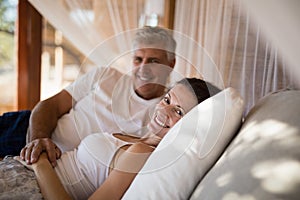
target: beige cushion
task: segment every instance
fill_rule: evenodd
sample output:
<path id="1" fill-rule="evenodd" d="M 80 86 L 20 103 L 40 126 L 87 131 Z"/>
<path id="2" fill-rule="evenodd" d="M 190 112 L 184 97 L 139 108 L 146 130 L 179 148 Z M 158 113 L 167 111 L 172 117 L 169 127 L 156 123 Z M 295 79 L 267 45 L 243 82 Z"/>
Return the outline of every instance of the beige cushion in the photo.
<path id="1" fill-rule="evenodd" d="M 233 88 L 227 88 L 218 94 L 204 101 L 193 109 L 170 130 L 153 153 L 126 193 L 123 199 L 133 200 L 136 199 L 161 199 L 166 200 L 187 199 L 197 183 L 207 171 L 216 161 L 240 126 L 243 112 L 243 100 Z"/>
<path id="2" fill-rule="evenodd" d="M 268 96 L 261 100 L 249 113 L 238 135 L 230 145 L 217 163 L 202 180 L 192 195 L 190 199 L 213 200 L 221 200 L 251 199 L 249 200 L 299 199 L 300 195 L 300 95 L 300 91 L 282 91 Z"/>

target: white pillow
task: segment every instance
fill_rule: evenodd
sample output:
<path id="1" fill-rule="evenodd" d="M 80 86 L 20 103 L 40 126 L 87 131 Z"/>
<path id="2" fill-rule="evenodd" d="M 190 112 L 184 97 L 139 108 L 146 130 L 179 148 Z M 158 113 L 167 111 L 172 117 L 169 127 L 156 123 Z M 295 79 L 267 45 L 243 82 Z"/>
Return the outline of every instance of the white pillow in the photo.
<path id="1" fill-rule="evenodd" d="M 123 199 L 133 200 L 136 199 L 188 199 L 197 183 L 202 179 L 204 175 L 214 164 L 225 149 L 228 143 L 232 138 L 241 124 L 244 106 L 244 102 L 236 90 L 232 88 L 227 88 L 216 95 L 204 101 L 193 109 L 173 127 L 163 139 L 156 149 L 152 154 L 123 197 Z"/>

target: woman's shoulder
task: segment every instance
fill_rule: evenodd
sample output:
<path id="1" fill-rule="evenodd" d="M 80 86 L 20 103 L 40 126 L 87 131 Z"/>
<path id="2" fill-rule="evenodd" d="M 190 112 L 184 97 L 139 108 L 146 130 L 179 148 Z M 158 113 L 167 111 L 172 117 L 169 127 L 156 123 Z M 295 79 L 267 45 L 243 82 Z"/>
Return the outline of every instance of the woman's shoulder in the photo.
<path id="1" fill-rule="evenodd" d="M 152 153 L 155 149 L 155 147 L 150 145 L 143 142 L 137 142 L 133 144 L 127 149 L 127 152 L 136 153 Z"/>
<path id="2" fill-rule="evenodd" d="M 116 138 L 122 140 L 126 142 L 135 143 L 140 141 L 141 139 L 141 138 L 134 136 L 122 133 L 115 133 L 111 134 Z"/>

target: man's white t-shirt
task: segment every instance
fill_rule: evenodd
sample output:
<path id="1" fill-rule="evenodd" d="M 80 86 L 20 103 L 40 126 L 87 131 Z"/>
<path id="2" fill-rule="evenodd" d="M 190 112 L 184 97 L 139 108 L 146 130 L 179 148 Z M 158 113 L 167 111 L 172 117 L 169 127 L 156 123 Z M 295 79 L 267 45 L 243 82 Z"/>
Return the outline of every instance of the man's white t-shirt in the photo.
<path id="1" fill-rule="evenodd" d="M 52 135 L 53 140 L 63 152 L 77 147 L 82 139 L 91 134 L 105 132 L 111 133 L 122 132 L 137 136 L 143 136 L 146 131 L 146 126 L 150 119 L 155 106 L 160 99 L 160 98 L 149 100 L 142 99 L 134 92 L 133 83 L 131 76 L 122 73 L 113 68 L 98 68 L 83 76 L 64 89 L 69 92 L 75 101 L 73 107 L 68 114 L 66 114 L 59 119 L 57 126 Z"/>

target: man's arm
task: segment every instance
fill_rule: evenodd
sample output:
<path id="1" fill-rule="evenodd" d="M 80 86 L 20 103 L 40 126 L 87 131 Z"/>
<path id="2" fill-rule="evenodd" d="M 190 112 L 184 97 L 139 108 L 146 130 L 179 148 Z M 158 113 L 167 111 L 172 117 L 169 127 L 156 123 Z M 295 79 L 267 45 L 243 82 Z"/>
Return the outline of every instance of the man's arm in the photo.
<path id="1" fill-rule="evenodd" d="M 54 167 L 56 164 L 56 159 L 60 157 L 61 152 L 52 141 L 50 138 L 53 131 L 57 125 L 57 122 L 60 117 L 69 112 L 72 107 L 72 97 L 67 91 L 63 90 L 61 92 L 50 98 L 45 100 L 38 103 L 33 110 L 30 118 L 29 131 L 29 138 L 30 142 L 21 150 L 20 157 L 24 160 L 29 164 L 36 162 L 43 151 L 47 152 L 49 160 Z"/>
<path id="2" fill-rule="evenodd" d="M 116 161 L 116 165 L 102 185 L 97 189 L 95 193 L 93 193 L 89 200 L 97 199 L 98 200 L 104 200 L 108 199 L 112 200 L 116 199 L 117 200 L 121 199 L 127 190 L 137 174 L 141 169 L 144 165 L 146 161 L 151 154 L 154 150 L 154 148 L 142 143 L 137 143 L 132 145 L 119 156 Z M 122 151 L 124 150 L 119 150 Z"/>

